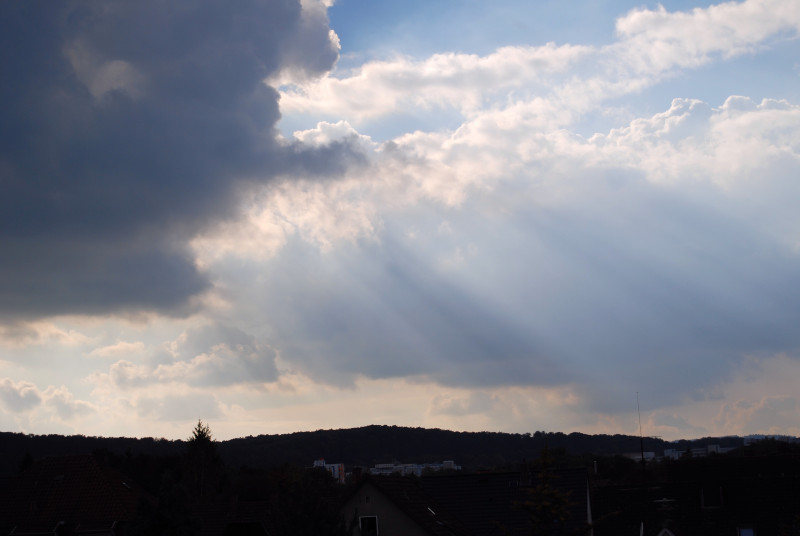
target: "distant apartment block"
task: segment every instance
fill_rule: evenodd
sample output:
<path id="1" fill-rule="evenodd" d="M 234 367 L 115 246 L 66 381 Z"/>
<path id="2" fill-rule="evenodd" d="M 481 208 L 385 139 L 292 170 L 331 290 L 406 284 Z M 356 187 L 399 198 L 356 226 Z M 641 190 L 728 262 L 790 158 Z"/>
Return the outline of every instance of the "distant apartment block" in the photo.
<path id="1" fill-rule="evenodd" d="M 345 483 L 345 469 L 343 463 L 327 464 L 323 458 L 318 459 L 313 462 L 313 467 L 321 467 L 328 471 L 338 483 Z"/>
<path id="2" fill-rule="evenodd" d="M 664 449 L 664 458 L 674 459 L 678 459 L 686 455 L 696 458 L 701 457 L 705 457 L 711 454 L 723 454 L 735 449 L 735 447 L 721 447 L 717 444 L 712 444 L 705 447 L 693 448 L 688 451 L 676 449 Z"/>
<path id="3" fill-rule="evenodd" d="M 461 467 L 451 460 L 448 460 L 441 463 L 432 463 L 416 464 L 412 463 L 406 464 L 397 464 L 393 463 L 377 464 L 369 470 L 370 474 L 388 476 L 396 473 L 404 476 L 411 475 L 422 476 L 424 471 L 438 471 L 447 470 L 460 471 Z"/>

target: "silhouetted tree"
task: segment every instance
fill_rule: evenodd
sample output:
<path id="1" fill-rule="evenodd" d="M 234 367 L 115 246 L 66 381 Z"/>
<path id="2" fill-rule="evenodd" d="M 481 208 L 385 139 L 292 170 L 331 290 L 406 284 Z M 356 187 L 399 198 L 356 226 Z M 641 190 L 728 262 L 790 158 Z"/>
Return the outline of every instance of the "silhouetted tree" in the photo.
<path id="1" fill-rule="evenodd" d="M 219 489 L 222 479 L 222 462 L 217 453 L 216 445 L 209 425 L 199 419 L 187 443 L 186 460 L 186 475 L 188 480 L 187 485 L 197 501 L 202 502 L 211 499 Z"/>
<path id="2" fill-rule="evenodd" d="M 198 422 L 192 432 L 189 442 L 191 444 L 204 444 L 213 443 L 213 438 L 210 427 L 207 423 L 203 423 L 202 419 L 198 419 Z"/>
<path id="3" fill-rule="evenodd" d="M 531 486 L 525 490 L 527 495 L 526 499 L 517 504 L 517 507 L 528 513 L 531 525 L 531 535 L 536 536 L 552 536 L 565 534 L 564 529 L 564 524 L 569 516 L 570 502 L 568 496 L 554 485 L 553 481 L 556 477 L 553 470 L 554 458 L 546 446 L 541 452 L 537 472 Z"/>
<path id="4" fill-rule="evenodd" d="M 273 469 L 266 484 L 269 489 L 270 519 L 279 534 L 298 536 L 315 536 L 319 535 L 340 536 L 347 534 L 345 525 L 338 512 L 344 489 L 336 483 L 328 472 L 321 468 L 302 468 L 289 464 L 285 464 L 277 468 Z"/>

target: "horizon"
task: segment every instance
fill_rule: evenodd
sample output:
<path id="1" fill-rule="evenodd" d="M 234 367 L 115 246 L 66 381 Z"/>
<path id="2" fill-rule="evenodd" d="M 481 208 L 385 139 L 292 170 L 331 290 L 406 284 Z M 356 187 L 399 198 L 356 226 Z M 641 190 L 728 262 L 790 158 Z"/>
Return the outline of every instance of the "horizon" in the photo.
<path id="1" fill-rule="evenodd" d="M 486 430 L 473 431 L 463 430 L 454 430 L 434 427 L 402 426 L 387 424 L 373 424 L 343 428 L 324 428 L 313 430 L 300 430 L 278 433 L 265 433 L 251 434 L 223 439 L 218 439 L 213 432 L 213 428 L 207 421 L 201 421 L 210 427 L 212 442 L 223 442 L 256 438 L 264 436 L 284 436 L 298 434 L 313 434 L 319 432 L 336 432 L 358 430 L 375 427 L 382 428 L 402 428 L 406 429 L 447 432 L 459 434 L 480 434 L 484 433 L 523 436 L 531 438 L 537 433 L 550 434 L 561 434 L 567 436 L 574 434 L 590 436 L 611 436 L 620 435 L 626 437 L 653 440 L 666 443 L 675 443 L 683 441 L 694 442 L 706 440 L 737 439 L 773 439 L 777 440 L 790 439 L 800 440 L 798 436 L 778 434 L 760 434 L 687 437 L 669 440 L 656 436 L 640 436 L 636 434 L 598 433 L 589 434 L 575 430 L 571 431 L 554 431 L 538 430 L 534 432 L 509 432 Z M 91 439 L 121 439 L 184 442 L 190 440 L 190 437 L 121 436 L 90 435 L 80 434 L 54 434 L 64 437 L 81 437 Z M 21 432 L 8 431 L 2 430 L 3 433 L 17 433 L 28 436 L 45 437 L 52 434 L 28 434 Z"/>
<path id="2" fill-rule="evenodd" d="M 203 1 L 81 3 L 0 3 L 0 99 L 0 430 L 39 434 L 180 438 L 201 415 L 221 438 L 364 426 L 370 422 L 439 429 L 517 433 L 534 428 L 566 433 L 648 435 L 672 438 L 800 434 L 800 212 L 800 4 L 778 0 L 633 2 L 579 0 L 568 13 L 553 1 L 371 3 L 367 0 L 266 0 L 232 6 Z"/>

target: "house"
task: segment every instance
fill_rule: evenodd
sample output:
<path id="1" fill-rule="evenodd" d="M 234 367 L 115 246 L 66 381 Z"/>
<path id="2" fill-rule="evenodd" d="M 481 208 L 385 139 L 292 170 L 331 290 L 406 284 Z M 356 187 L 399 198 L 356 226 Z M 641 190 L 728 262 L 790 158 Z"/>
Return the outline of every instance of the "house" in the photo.
<path id="1" fill-rule="evenodd" d="M 91 455 L 48 457 L 34 463 L 30 468 L 5 484 L 0 495 L 0 535 L 71 535 L 124 536 L 131 525 L 138 525 L 138 534 L 153 529 L 148 520 L 158 519 L 159 501 L 144 491 L 132 480 Z M 187 502 L 185 515 L 196 524 L 191 531 L 199 536 L 244 536 L 267 535 L 273 532 L 269 526 L 267 501 L 239 501 L 237 496 L 207 502 L 191 510 Z"/>
<path id="2" fill-rule="evenodd" d="M 520 472 L 435 475 L 420 478 L 398 477 L 365 477 L 348 498 L 341 512 L 345 522 L 355 529 L 353 534 L 390 536 L 395 535 L 446 536 L 461 535 L 465 536 L 514 535 L 530 534 L 534 524 L 542 521 L 542 511 L 533 506 L 544 491 L 562 499 L 563 514 L 547 521 L 553 534 L 590 534 L 591 510 L 586 470 L 554 470 L 546 482 L 537 475 L 533 475 L 526 469 Z"/>
<path id="3" fill-rule="evenodd" d="M 140 500 L 153 500 L 129 478 L 103 464 L 94 455 L 50 457 L 36 462 L 26 471 L 7 483 L 0 506 L 0 526 L 6 534 L 20 535 L 69 534 L 116 535 L 124 533 L 124 524 L 135 518 Z"/>
<path id="4" fill-rule="evenodd" d="M 406 477 L 370 477 L 363 478 L 342 508 L 342 515 L 347 526 L 355 529 L 354 534 L 364 536 L 448 536 L 466 534 L 454 518 L 450 517 L 425 491 L 420 484 L 419 480 Z"/>

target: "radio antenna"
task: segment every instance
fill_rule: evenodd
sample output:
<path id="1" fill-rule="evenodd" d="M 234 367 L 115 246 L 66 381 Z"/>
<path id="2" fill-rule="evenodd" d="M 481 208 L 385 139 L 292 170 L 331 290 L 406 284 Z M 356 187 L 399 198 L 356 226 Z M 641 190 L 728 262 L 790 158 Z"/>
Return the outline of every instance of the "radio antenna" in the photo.
<path id="1" fill-rule="evenodd" d="M 639 402 L 639 394 L 637 390 L 636 394 L 637 404 L 637 410 L 639 426 L 640 438 L 640 442 L 641 458 L 643 469 L 645 465 L 645 460 L 644 449 L 642 428 L 641 421 L 641 416 Z"/>
<path id="2" fill-rule="evenodd" d="M 639 426 L 640 438 L 643 438 L 642 431 L 641 418 L 639 402 L 639 394 L 637 390 L 636 394 L 637 406 L 637 410 Z"/>

